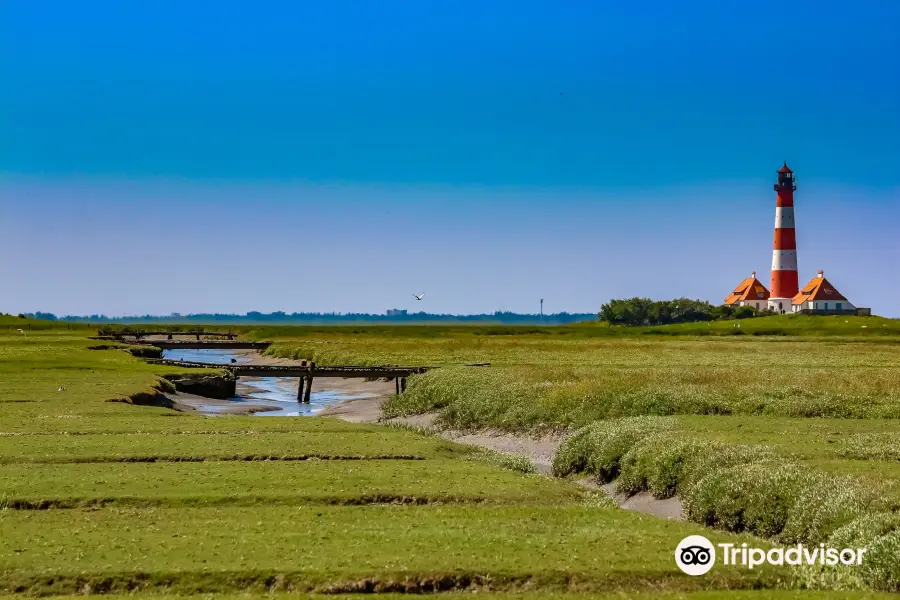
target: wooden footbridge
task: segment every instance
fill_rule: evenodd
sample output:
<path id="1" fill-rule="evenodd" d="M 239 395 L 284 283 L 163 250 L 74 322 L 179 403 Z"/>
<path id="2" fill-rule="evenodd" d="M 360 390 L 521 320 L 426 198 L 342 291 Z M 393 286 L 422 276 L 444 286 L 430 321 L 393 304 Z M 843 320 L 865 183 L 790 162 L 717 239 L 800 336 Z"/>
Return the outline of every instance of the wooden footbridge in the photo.
<path id="1" fill-rule="evenodd" d="M 148 339 L 130 334 L 122 335 L 105 335 L 90 337 L 94 340 L 114 341 L 133 344 L 154 346 L 164 350 L 169 349 L 246 349 L 265 350 L 273 343 L 269 341 L 250 341 L 234 339 L 234 334 L 221 334 L 233 337 L 214 339 L 201 339 L 204 334 L 165 333 L 161 334 L 152 332 L 145 335 L 161 337 L 165 335 L 167 339 Z M 173 336 L 184 336 L 187 335 L 196 339 L 174 339 Z"/>
<path id="2" fill-rule="evenodd" d="M 101 337 L 108 339 L 123 339 L 127 337 L 134 338 L 138 340 L 149 337 L 166 337 L 167 340 L 173 340 L 174 336 L 184 337 L 182 336 L 195 337 L 198 342 L 202 337 L 209 338 L 233 340 L 238 337 L 237 333 L 230 332 L 210 331 L 203 329 L 196 329 L 184 331 L 158 330 L 142 330 L 138 329 L 108 330 L 101 330 Z"/>
<path id="3" fill-rule="evenodd" d="M 236 378 L 243 377 L 296 377 L 300 379 L 297 400 L 309 404 L 313 377 L 384 379 L 395 380 L 397 395 L 406 391 L 406 378 L 411 375 L 424 373 L 437 367 L 369 366 L 320 366 L 313 362 L 301 361 L 300 365 L 257 365 L 225 364 L 183 361 L 164 359 L 148 359 L 148 363 L 192 368 L 207 368 L 230 371 Z M 465 365 L 466 366 L 489 366 L 490 362 Z"/>
<path id="4" fill-rule="evenodd" d="M 135 340 L 127 343 L 154 346 L 163 350 L 172 349 L 246 349 L 264 350 L 268 348 L 272 342 L 266 341 L 217 340 Z"/>

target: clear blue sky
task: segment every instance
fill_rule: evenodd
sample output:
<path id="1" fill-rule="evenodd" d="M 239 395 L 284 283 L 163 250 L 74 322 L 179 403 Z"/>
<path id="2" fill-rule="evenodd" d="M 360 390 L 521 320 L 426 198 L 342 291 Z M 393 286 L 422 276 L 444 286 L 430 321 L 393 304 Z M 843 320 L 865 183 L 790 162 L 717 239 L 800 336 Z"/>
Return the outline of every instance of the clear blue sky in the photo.
<path id="1" fill-rule="evenodd" d="M 696 297 L 718 302 L 753 269 L 768 284 L 774 216 L 773 174 L 785 158 L 798 173 L 797 220 L 801 281 L 821 269 L 852 302 L 900 317 L 900 242 L 895 240 L 900 210 L 900 2 L 776 2 L 404 1 L 252 2 L 152 0 L 66 2 L 6 0 L 0 12 L 0 311 L 125 314 L 206 311 L 380 311 L 394 306 L 439 312 L 536 311 L 542 296 L 547 311 L 594 311 L 611 296 Z M 425 291 L 427 301 L 413 305 L 411 293 Z"/>

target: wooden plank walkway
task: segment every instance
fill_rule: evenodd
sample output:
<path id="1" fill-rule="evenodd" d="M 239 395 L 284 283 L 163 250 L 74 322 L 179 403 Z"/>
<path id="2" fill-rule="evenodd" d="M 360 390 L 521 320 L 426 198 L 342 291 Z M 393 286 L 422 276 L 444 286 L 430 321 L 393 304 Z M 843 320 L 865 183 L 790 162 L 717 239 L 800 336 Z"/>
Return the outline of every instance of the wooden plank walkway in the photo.
<path id="1" fill-rule="evenodd" d="M 390 366 L 320 366 L 313 362 L 302 361 L 301 365 L 268 365 L 224 364 L 173 360 L 167 359 L 147 359 L 147 363 L 191 368 L 204 368 L 230 371 L 236 378 L 243 377 L 296 377 L 300 378 L 297 400 L 309 404 L 313 377 L 385 379 L 394 380 L 396 384 L 396 393 L 400 394 L 406 391 L 407 377 L 417 374 L 422 374 L 437 367 L 420 366 L 416 367 Z M 463 366 L 478 367 L 489 367 L 491 363 L 474 363 Z"/>
<path id="2" fill-rule="evenodd" d="M 97 340 L 112 341 L 131 344 L 154 346 L 163 350 L 170 349 L 250 349 L 263 350 L 269 347 L 273 343 L 268 341 L 211 340 L 146 340 L 142 339 L 134 340 L 125 340 L 119 337 L 101 336 L 96 336 L 89 339 Z"/>
<path id="3" fill-rule="evenodd" d="M 304 365 L 265 365 L 223 364 L 174 360 L 168 359 L 147 359 L 147 363 L 193 368 L 203 368 L 226 369 L 230 371 L 237 377 L 306 377 L 312 373 L 318 377 L 357 378 L 387 378 L 406 377 L 411 375 L 424 373 L 432 367 L 374 366 L 321 366 L 311 362 Z"/>
<path id="4" fill-rule="evenodd" d="M 175 336 L 185 336 L 194 337 L 198 340 L 202 336 L 210 337 L 225 338 L 232 340 L 236 338 L 240 334 L 229 332 L 217 332 L 200 329 L 198 330 L 177 331 L 153 330 L 108 331 L 103 337 L 116 338 L 134 337 L 138 339 L 150 336 L 165 336 L 171 340 Z"/>

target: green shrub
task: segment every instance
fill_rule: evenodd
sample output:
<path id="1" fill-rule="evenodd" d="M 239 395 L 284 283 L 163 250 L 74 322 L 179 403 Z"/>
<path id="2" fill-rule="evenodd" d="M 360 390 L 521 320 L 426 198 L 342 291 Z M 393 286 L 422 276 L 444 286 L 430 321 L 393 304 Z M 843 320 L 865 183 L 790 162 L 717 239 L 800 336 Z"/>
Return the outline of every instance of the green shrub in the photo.
<path id="1" fill-rule="evenodd" d="M 870 587 L 892 591 L 898 591 L 896 570 L 892 571 L 891 566 L 900 563 L 900 550 L 892 546 L 890 541 L 881 542 L 882 538 L 894 538 L 900 531 L 900 514 L 889 512 L 865 513 L 835 530 L 826 543 L 826 547 L 841 548 L 868 548 L 860 567 L 840 565 L 833 566 L 811 565 L 803 565 L 798 575 L 799 582 L 809 588 L 834 590 L 859 589 Z"/>
<path id="2" fill-rule="evenodd" d="M 732 531 L 747 531 L 765 537 L 773 537 L 783 543 L 817 544 L 827 539 L 835 530 L 857 518 L 866 510 L 878 507 L 878 494 L 876 489 L 865 487 L 854 478 L 816 472 L 794 464 L 772 461 L 743 465 L 715 470 L 682 493 L 686 513 L 691 520 Z"/>
<path id="3" fill-rule="evenodd" d="M 681 437 L 676 433 L 665 432 L 647 437 L 639 441 L 623 456 L 620 466 L 620 475 L 616 482 L 618 493 L 634 494 L 645 490 L 649 491 L 657 498 L 667 498 L 675 495 L 685 467 L 696 455 L 711 451 L 712 443 Z"/>
<path id="4" fill-rule="evenodd" d="M 879 537 L 900 529 L 900 514 L 891 512 L 864 513 L 852 521 L 836 529 L 828 539 L 828 545 L 835 547 L 866 547 Z"/>
<path id="5" fill-rule="evenodd" d="M 860 460 L 900 461 L 900 434 L 894 433 L 865 433 L 849 436 L 840 442 L 838 453 L 845 458 Z"/>
<path id="6" fill-rule="evenodd" d="M 704 451 L 694 453 L 689 461 L 684 464 L 678 486 L 678 493 L 683 494 L 689 493 L 691 488 L 706 476 L 716 471 L 750 463 L 770 463 L 775 460 L 775 455 L 769 450 L 761 446 L 739 445 L 714 442 L 709 442 L 703 446 Z"/>
<path id="7" fill-rule="evenodd" d="M 796 509 L 792 513 L 779 538 L 784 543 L 801 543 L 816 544 L 824 541 L 840 527 L 852 521 L 877 502 L 877 494 L 875 490 L 866 488 L 854 478 L 846 476 L 823 475 L 811 478 L 798 496 Z"/>
<path id="8" fill-rule="evenodd" d="M 860 567 L 860 577 L 872 587 L 887 591 L 896 592 L 900 591 L 900 530 L 895 529 L 889 533 L 878 537 L 871 543 Z"/>
<path id="9" fill-rule="evenodd" d="M 631 417 L 594 423 L 577 431 L 562 443 L 553 461 L 553 473 L 557 476 L 565 476 L 575 473 L 584 472 L 596 475 L 601 482 L 613 481 L 618 475 L 621 458 L 640 440 L 648 436 L 673 427 L 674 423 L 666 417 Z"/>
<path id="10" fill-rule="evenodd" d="M 682 498 L 688 519 L 710 526 L 737 532 L 745 531 L 765 537 L 774 537 L 782 532 L 802 490 L 817 478 L 808 471 L 795 466 L 776 462 L 764 462 L 755 464 L 744 464 L 729 468 L 716 470 L 699 480 Z"/>
<path id="11" fill-rule="evenodd" d="M 631 494 L 646 490 L 651 492 L 656 498 L 667 498 L 683 492 L 702 477 L 716 470 L 746 463 L 772 459 L 771 453 L 758 447 L 732 445 L 705 440 L 684 437 L 676 432 L 666 432 L 640 439 L 622 459 L 617 487 L 619 492 Z"/>

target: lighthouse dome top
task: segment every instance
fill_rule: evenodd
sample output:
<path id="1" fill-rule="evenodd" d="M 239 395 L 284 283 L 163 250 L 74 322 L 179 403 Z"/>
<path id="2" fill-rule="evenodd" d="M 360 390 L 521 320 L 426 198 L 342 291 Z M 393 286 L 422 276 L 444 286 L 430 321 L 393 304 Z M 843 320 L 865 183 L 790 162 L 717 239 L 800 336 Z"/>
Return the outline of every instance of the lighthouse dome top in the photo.
<path id="1" fill-rule="evenodd" d="M 787 166 L 786 161 L 785 161 L 783 165 L 778 171 L 778 173 L 793 173 L 793 171 Z"/>

